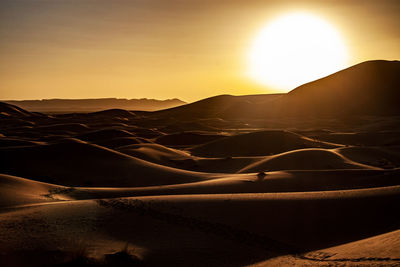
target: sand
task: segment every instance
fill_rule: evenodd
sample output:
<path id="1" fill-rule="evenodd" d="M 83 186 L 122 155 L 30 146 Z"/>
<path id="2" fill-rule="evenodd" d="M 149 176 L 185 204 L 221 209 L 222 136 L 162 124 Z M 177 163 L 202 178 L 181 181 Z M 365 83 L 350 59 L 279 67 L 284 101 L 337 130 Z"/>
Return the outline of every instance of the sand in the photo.
<path id="1" fill-rule="evenodd" d="M 382 69 L 388 73 L 377 71 L 377 82 L 354 81 L 350 78 L 365 77 L 359 74 L 380 68 L 384 62 L 378 61 L 359 65 L 281 95 L 217 96 L 179 107 L 153 112 L 114 109 L 88 113 L 46 114 L 27 111 L 9 104 L 0 103 L 0 266 L 287 266 L 400 266 L 400 260 L 400 156 L 398 104 L 388 101 L 398 94 L 391 86 L 399 81 L 397 75 L 382 87 L 376 87 L 398 63 L 390 63 Z M 360 88 L 365 84 L 366 96 L 360 103 L 349 101 Z M 318 88 L 327 91 L 320 103 L 314 103 L 320 92 L 313 94 Z M 354 91 L 337 91 L 335 80 L 343 82 L 343 86 Z M 376 103 L 370 102 L 371 97 L 383 90 L 382 97 L 376 97 Z"/>

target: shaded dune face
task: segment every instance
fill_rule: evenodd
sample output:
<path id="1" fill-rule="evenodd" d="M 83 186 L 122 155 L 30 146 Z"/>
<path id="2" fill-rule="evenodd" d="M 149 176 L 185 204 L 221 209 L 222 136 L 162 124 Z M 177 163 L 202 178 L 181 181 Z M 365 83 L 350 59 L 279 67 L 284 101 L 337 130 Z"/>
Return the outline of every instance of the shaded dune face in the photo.
<path id="1" fill-rule="evenodd" d="M 400 115 L 400 110 L 393 100 L 399 98 L 400 94 L 397 89 L 400 85 L 400 61 L 389 61 L 377 60 L 364 62 L 333 74 L 319 80 L 302 85 L 288 93 L 286 97 L 281 99 L 280 107 L 281 111 L 288 114 L 329 116 L 333 117 L 338 116 L 363 115 Z M 337 108 L 337 103 L 341 103 L 341 108 Z M 284 105 L 289 108 L 284 110 Z"/>
<path id="2" fill-rule="evenodd" d="M 29 116 L 33 115 L 33 114 L 25 110 L 14 105 L 1 102 L 0 105 L 0 114 L 2 118 L 11 116 L 18 117 L 22 117 Z"/>
<path id="3" fill-rule="evenodd" d="M 373 167 L 352 161 L 333 151 L 324 149 L 302 149 L 283 153 L 269 157 L 264 160 L 259 161 L 244 168 L 239 172 L 257 172 L 266 170 L 270 170 L 274 171 L 279 170 L 299 170 L 303 169 L 310 170 L 344 169 L 368 169 Z"/>
<path id="4" fill-rule="evenodd" d="M 0 154 L 3 159 L 1 167 L 1 172 L 39 180 L 49 182 L 71 186 L 140 186 L 147 185 L 168 184 L 201 180 L 202 175 L 181 170 L 162 166 L 148 162 L 99 146 L 77 141 L 71 139 L 70 142 L 48 145 L 41 145 L 25 147 L 16 147 L 0 149 Z"/>
<path id="5" fill-rule="evenodd" d="M 400 145 L 400 131 L 375 131 L 371 130 L 373 131 L 361 132 L 336 133 L 334 132 L 322 133 L 317 135 L 319 140 L 323 140 L 323 141 L 342 144 L 352 146 L 396 146 Z M 317 137 L 310 133 L 309 137 Z"/>
<path id="6" fill-rule="evenodd" d="M 249 229 L 263 236 L 268 236 L 273 240 L 278 240 L 289 247 L 300 248 L 308 247 L 313 249 L 323 243 L 332 245 L 337 242 L 343 242 L 346 238 L 351 239 L 369 236 L 371 229 L 375 229 L 377 233 L 391 229 L 400 222 L 398 216 L 391 212 L 399 210 L 395 203 L 399 198 L 399 186 L 386 188 L 322 192 L 311 192 L 303 194 L 290 193 L 274 194 L 262 194 L 258 195 L 248 194 L 239 195 L 236 199 L 229 195 L 211 195 L 159 197 L 146 197 L 139 200 L 145 202 L 145 208 L 161 213 L 166 212 L 182 216 L 229 226 L 240 229 Z M 128 210 L 138 204 L 133 200 L 127 199 L 119 202 L 125 203 L 120 207 Z M 269 216 L 261 217 L 259 212 L 265 212 Z M 371 216 L 370 210 L 379 217 Z M 238 214 L 244 214 L 238 218 Z"/>
<path id="7" fill-rule="evenodd" d="M 156 139 L 156 142 L 163 145 L 172 146 L 181 146 L 185 147 L 186 146 L 190 146 L 207 143 L 211 141 L 217 140 L 221 138 L 226 137 L 226 135 L 222 134 L 216 134 L 204 132 L 183 132 L 181 133 L 177 133 L 165 135 L 160 137 Z"/>
<path id="8" fill-rule="evenodd" d="M 77 262 L 92 266 L 119 266 L 121 260 L 152 266 L 250 266 L 256 263 L 267 266 L 397 266 L 400 261 L 399 217 L 400 185 L 400 122 L 398 105 L 387 99 L 398 99 L 398 62 L 371 61 L 355 66 L 281 95 L 218 96 L 170 109 L 153 112 L 113 109 L 90 113 L 46 114 L 27 111 L 12 105 L 0 103 L 0 250 L 0 265 L 9 266 L 74 266 Z"/>
<path id="9" fill-rule="evenodd" d="M 116 138 L 129 137 L 135 136 L 133 134 L 125 130 L 117 129 L 100 129 L 102 130 L 97 130 L 89 132 L 76 136 L 76 138 L 86 141 L 96 142 L 97 141 L 108 140 Z"/>
<path id="10" fill-rule="evenodd" d="M 296 149 L 314 147 L 327 148 L 331 148 L 335 147 L 335 144 L 330 144 L 316 140 L 312 140 L 303 136 L 287 131 L 273 130 L 275 131 L 263 131 L 237 135 L 210 142 L 199 146 L 194 147 L 190 150 L 194 155 L 205 156 L 218 156 L 222 157 L 233 156 L 261 156 L 280 153 Z"/>
<path id="11" fill-rule="evenodd" d="M 67 187 L 61 186 L 45 183 L 8 175 L 0 174 L 0 190 L 1 194 L 0 201 L 0 208 L 8 207 L 12 206 L 28 204 L 37 203 L 44 203 L 54 200 L 72 199 L 67 196 L 62 197 L 62 192 L 68 192 Z M 57 199 L 51 199 L 47 196 L 51 193 L 50 192 L 59 192 Z"/>
<path id="12" fill-rule="evenodd" d="M 29 146 L 39 144 L 38 142 L 32 141 L 23 140 L 16 138 L 8 138 L 2 137 L 0 140 L 0 147 L 6 147 L 23 146 Z"/>

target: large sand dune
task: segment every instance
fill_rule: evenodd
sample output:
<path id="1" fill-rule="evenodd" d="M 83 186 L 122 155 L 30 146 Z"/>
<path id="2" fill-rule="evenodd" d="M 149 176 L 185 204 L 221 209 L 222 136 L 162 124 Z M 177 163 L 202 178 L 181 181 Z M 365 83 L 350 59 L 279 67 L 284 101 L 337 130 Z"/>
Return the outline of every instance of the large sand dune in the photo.
<path id="1" fill-rule="evenodd" d="M 390 61 L 376 60 L 364 62 L 315 81 L 299 86 L 275 103 L 277 109 L 285 114 L 289 114 L 299 116 L 311 115 L 316 116 L 331 116 L 329 117 L 360 115 L 400 115 L 399 110 L 397 106 L 396 101 L 400 96 L 397 89 L 400 85 L 400 79 L 398 74 L 400 69 L 400 61 Z M 337 108 L 339 103 L 341 108 Z"/>
<path id="2" fill-rule="evenodd" d="M 1 259 L 16 263 L 29 259 L 31 263 L 47 261 L 60 262 L 72 259 L 83 245 L 85 256 L 101 259 L 104 255 L 120 251 L 128 243 L 134 253 L 144 262 L 150 265 L 188 265 L 195 259 L 199 265 L 217 266 L 224 265 L 245 265 L 291 252 L 301 253 L 317 248 L 336 245 L 345 242 L 349 242 L 394 229 L 399 225 L 398 211 L 399 187 L 395 186 L 382 188 L 324 192 L 265 194 L 238 194 L 163 196 L 100 200 L 102 201 L 67 201 L 17 210 L 3 210 L 0 220 L 1 237 L 0 246 L 3 252 Z M 16 253 L 9 253 L 16 250 L 24 252 L 24 258 L 18 258 Z M 377 263 L 382 263 L 378 249 L 375 255 Z M 226 258 L 210 256 L 216 252 Z M 59 255 L 47 259 L 46 255 Z M 350 243 L 349 247 L 359 251 Z M 385 255 L 395 256 L 392 252 Z M 23 233 L 17 229 L 26 229 Z M 304 254 L 309 257 L 315 254 Z"/>
<path id="3" fill-rule="evenodd" d="M 82 186 L 86 185 L 97 186 L 139 186 L 177 183 L 195 181 L 206 179 L 207 175 L 166 167 L 145 161 L 100 146 L 89 144 L 75 139 L 71 139 L 67 142 L 48 145 L 41 145 L 24 147 L 0 148 L 0 154 L 3 159 L 0 167 L 1 172 L 34 179 L 47 182 L 51 182 L 71 186 Z"/>
<path id="4" fill-rule="evenodd" d="M 63 200 L 72 198 L 67 196 L 63 196 L 62 192 L 68 191 L 68 188 L 63 186 L 58 186 L 46 183 L 44 183 L 22 178 L 8 175 L 0 174 L 0 208 L 8 208 L 21 205 L 45 202 L 49 202 L 56 199 L 49 197 L 52 192 L 57 192 L 57 199 Z"/>
<path id="5" fill-rule="evenodd" d="M 14 105 L 1 102 L 0 105 L 0 115 L 3 117 L 15 116 L 19 117 L 28 116 L 32 116 L 33 114 L 19 107 Z"/>

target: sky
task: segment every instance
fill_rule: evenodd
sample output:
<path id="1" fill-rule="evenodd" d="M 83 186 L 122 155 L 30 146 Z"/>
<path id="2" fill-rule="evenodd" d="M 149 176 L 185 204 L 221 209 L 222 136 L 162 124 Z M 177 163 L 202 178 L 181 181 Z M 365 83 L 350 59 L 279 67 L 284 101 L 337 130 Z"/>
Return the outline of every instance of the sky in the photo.
<path id="1" fill-rule="evenodd" d="M 249 50 L 258 33 L 272 18 L 289 12 L 301 10 L 317 15 L 330 23 L 341 35 L 349 53 L 348 66 L 368 60 L 379 59 L 400 60 L 400 1 L 396 0 L 335 0 L 315 1 L 255 0 L 111 0 L 0 0 L 0 99 L 95 98 L 109 97 L 126 98 L 154 98 L 159 99 L 178 98 L 188 102 L 220 94 L 230 94 L 237 95 L 281 92 L 276 88 L 257 82 L 248 75 Z"/>

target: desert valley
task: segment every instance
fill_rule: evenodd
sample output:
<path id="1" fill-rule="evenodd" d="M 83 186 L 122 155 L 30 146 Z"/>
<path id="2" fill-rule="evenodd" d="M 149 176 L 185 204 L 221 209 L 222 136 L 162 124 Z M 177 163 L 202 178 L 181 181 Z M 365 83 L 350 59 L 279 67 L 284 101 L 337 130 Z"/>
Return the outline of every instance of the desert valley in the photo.
<path id="1" fill-rule="evenodd" d="M 364 62 L 310 83 L 304 84 L 285 94 L 246 95 L 242 96 L 221 95 L 158 111 L 129 110 L 116 108 L 93 112 L 38 113 L 0 102 L 0 266 L 329 266 L 400 266 L 400 61 L 377 61 Z"/>

